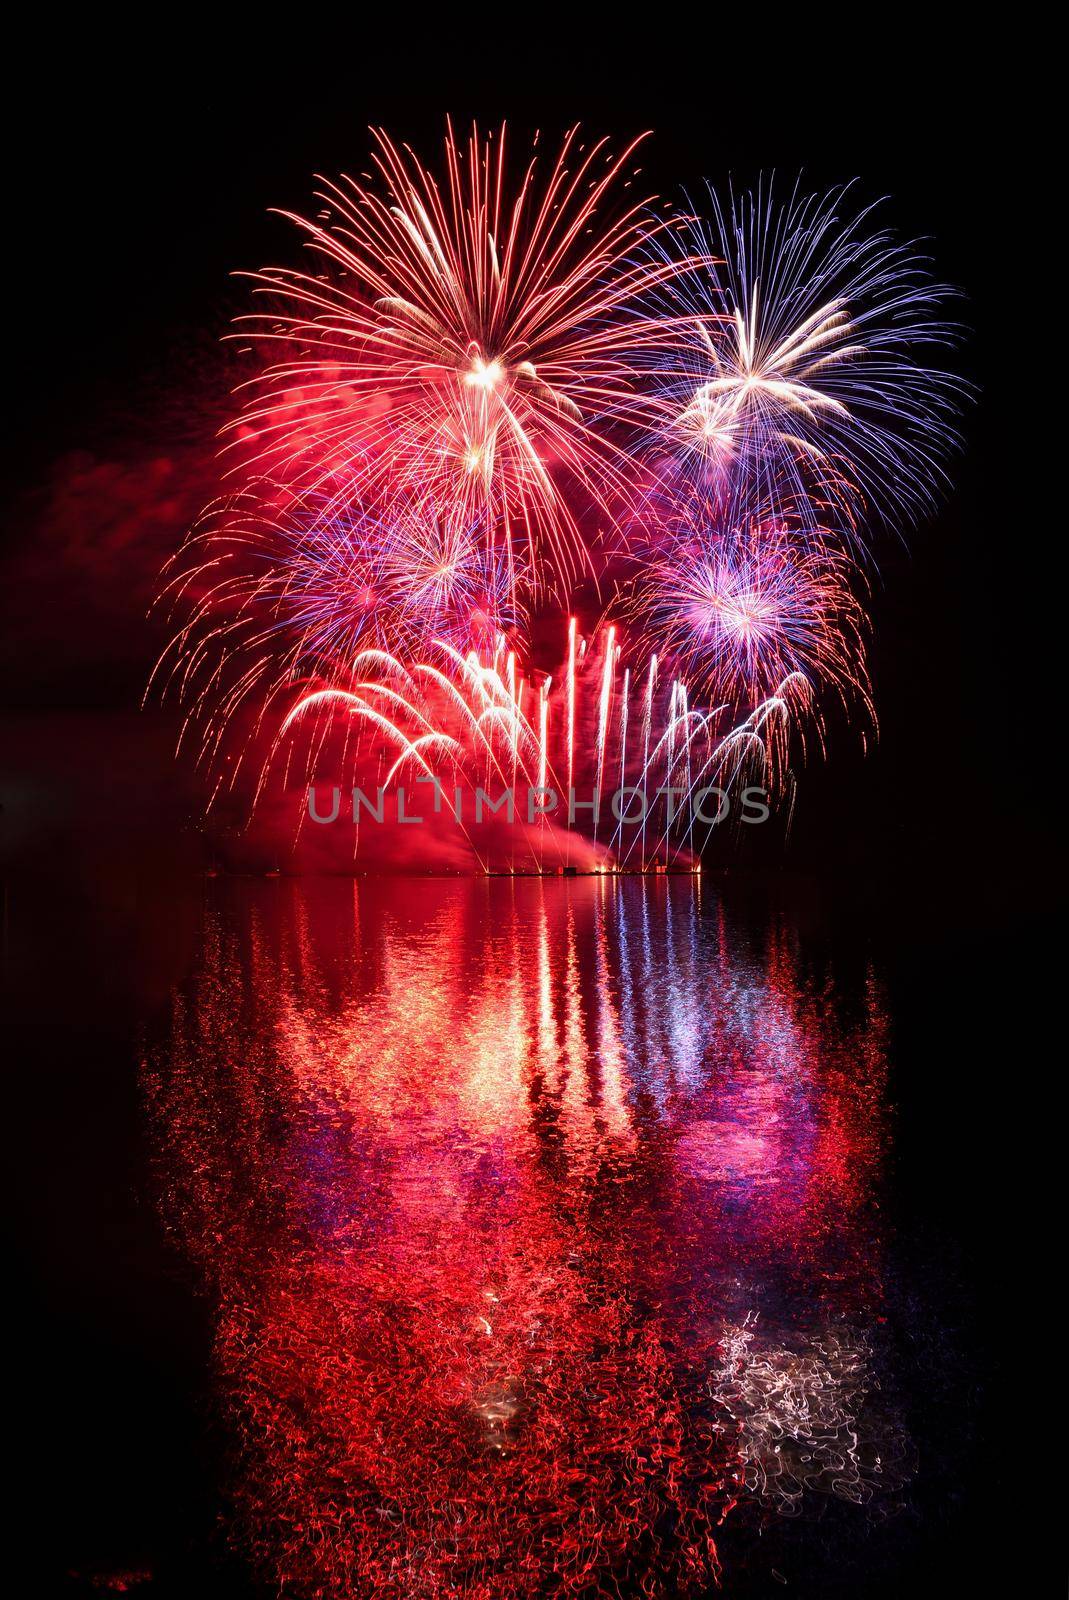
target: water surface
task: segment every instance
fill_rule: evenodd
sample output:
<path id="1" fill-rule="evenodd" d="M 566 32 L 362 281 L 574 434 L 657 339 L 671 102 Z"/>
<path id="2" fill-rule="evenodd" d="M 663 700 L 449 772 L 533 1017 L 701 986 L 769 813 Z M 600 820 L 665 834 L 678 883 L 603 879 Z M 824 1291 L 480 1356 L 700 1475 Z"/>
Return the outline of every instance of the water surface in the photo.
<path id="1" fill-rule="evenodd" d="M 219 1438 L 223 1538 L 246 1578 L 293 1596 L 596 1596 L 797 1592 L 829 1570 L 860 1594 L 866 1547 L 883 1562 L 888 1527 L 909 1525 L 918 1454 L 909 1421 L 910 1370 L 888 1325 L 895 1273 L 883 1216 L 894 1122 L 888 1098 L 889 1014 L 882 974 L 861 951 L 833 963 L 809 953 L 790 918 L 734 916 L 711 885 L 685 879 L 225 882 L 210 885 L 194 962 L 145 1048 L 141 1079 L 154 1202 L 209 1306 L 208 1403 Z"/>

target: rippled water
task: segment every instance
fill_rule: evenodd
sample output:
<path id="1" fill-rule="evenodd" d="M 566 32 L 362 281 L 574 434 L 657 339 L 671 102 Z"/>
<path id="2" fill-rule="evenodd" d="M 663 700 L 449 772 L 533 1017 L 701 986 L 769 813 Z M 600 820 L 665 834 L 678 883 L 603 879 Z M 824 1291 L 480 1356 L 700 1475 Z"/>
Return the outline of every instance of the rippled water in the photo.
<path id="1" fill-rule="evenodd" d="M 222 1440 L 226 1538 L 245 1571 L 292 1596 L 673 1596 L 783 1583 L 815 1544 L 785 1543 L 784 1527 L 812 1526 L 846 1547 L 907 1508 L 916 1465 L 899 1358 L 886 1330 L 887 1269 L 882 1206 L 889 1152 L 888 1009 L 880 974 L 859 958 L 830 968 L 807 957 L 789 921 L 734 921 L 711 888 L 690 877 L 665 880 L 320 881 L 214 885 L 195 964 L 141 1068 L 157 1205 L 209 1299 L 211 1398 Z"/>

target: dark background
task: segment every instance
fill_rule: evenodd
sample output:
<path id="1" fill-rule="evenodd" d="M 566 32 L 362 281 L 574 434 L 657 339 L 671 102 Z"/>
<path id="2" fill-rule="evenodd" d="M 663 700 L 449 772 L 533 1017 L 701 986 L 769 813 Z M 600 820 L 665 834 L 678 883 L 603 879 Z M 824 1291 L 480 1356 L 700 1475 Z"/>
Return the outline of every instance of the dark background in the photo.
<path id="1" fill-rule="evenodd" d="M 654 190 L 802 168 L 815 188 L 857 176 L 902 234 L 930 236 L 939 275 L 964 289 L 962 372 L 979 386 L 947 504 L 904 545 L 885 539 L 874 601 L 873 673 L 882 738 L 864 761 L 847 739 L 805 777 L 793 840 L 748 869 L 822 935 L 873 940 L 890 974 L 899 1020 L 899 1226 L 940 1242 L 931 1259 L 954 1262 L 943 1308 L 961 1354 L 961 1389 L 928 1426 L 961 1438 L 904 1572 L 852 1574 L 842 1594 L 1046 1592 L 1021 1580 L 1021 1564 L 1052 1526 L 1044 1492 L 1059 1499 L 1057 1366 L 1047 1368 L 1032 1279 L 1023 1271 L 1021 1182 L 1052 1064 L 1028 1045 L 1024 1020 L 1041 994 L 1056 846 L 1046 755 L 1051 740 L 1042 674 L 1020 634 L 1049 604 L 1021 518 L 1006 326 L 1018 314 L 1020 165 L 1007 147 L 1004 90 L 1017 71 L 1001 40 L 979 61 L 972 41 L 933 39 L 913 21 L 849 48 L 829 47 L 827 18 L 789 36 L 769 14 L 698 28 L 679 15 L 636 18 L 626 47 L 577 38 L 574 23 L 505 12 L 427 37 L 422 19 L 400 13 L 385 40 L 311 15 L 265 21 L 261 45 L 160 21 L 142 37 L 63 23 L 63 40 L 36 40 L 19 59 L 8 133 L 6 370 L 14 412 L 7 429 L 2 624 L 4 942 L 12 1096 L 13 1253 L 25 1265 L 25 1477 L 45 1527 L 27 1594 L 86 1586 L 85 1573 L 145 1564 L 162 1574 L 149 1593 L 209 1593 L 203 1551 L 214 1544 L 210 1429 L 197 1418 L 208 1327 L 168 1255 L 142 1185 L 131 996 L 163 1005 L 195 938 L 196 807 L 164 713 L 137 710 L 159 636 L 144 616 L 160 566 L 211 489 L 210 436 L 232 372 L 217 339 L 242 297 L 229 274 L 286 256 L 293 240 L 266 208 L 306 206 L 313 172 L 362 167 L 370 121 L 434 155 L 445 114 L 555 135 L 574 120 L 619 139 L 653 128 L 643 163 Z M 218 1593 L 240 1592 L 224 1571 Z"/>

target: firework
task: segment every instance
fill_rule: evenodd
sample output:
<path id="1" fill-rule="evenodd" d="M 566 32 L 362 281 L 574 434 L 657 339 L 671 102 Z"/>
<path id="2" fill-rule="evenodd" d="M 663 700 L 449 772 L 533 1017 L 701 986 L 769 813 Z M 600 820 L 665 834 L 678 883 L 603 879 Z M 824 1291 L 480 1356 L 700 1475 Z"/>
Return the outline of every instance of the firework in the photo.
<path id="1" fill-rule="evenodd" d="M 487 572 L 487 551 L 474 534 L 443 525 L 323 515 L 319 505 L 281 496 L 275 517 L 264 517 L 259 495 L 218 507 L 195 534 L 166 592 L 188 614 L 156 672 L 185 709 L 187 734 L 216 778 L 215 797 L 251 788 L 256 803 L 277 773 L 284 785 L 350 772 L 373 789 L 432 779 L 448 794 L 468 795 L 485 784 L 520 792 L 518 824 L 531 823 L 522 790 L 552 791 L 561 831 L 547 834 L 540 804 L 536 828 L 524 830 L 522 858 L 539 871 L 572 861 L 571 795 L 580 793 L 605 863 L 636 868 L 691 858 L 695 844 L 689 808 L 704 784 L 739 790 L 748 782 L 788 793 L 791 738 L 821 727 L 814 690 L 831 686 L 845 699 L 848 686 L 865 696 L 860 613 L 842 573 L 846 563 L 766 523 L 720 539 L 703 527 L 661 527 L 629 599 L 638 642 L 657 641 L 665 652 L 632 673 L 613 623 L 587 641 L 570 618 L 561 672 L 531 675 L 501 626 L 510 589 L 502 561 Z M 624 816 L 608 809 L 613 788 L 642 797 Z M 478 839 L 464 830 L 467 844 L 485 867 Z M 692 704 L 687 681 L 705 697 L 705 706 Z"/>
<path id="2" fill-rule="evenodd" d="M 201 729 L 202 752 L 217 751 L 228 724 L 237 718 L 247 737 L 249 726 L 263 726 L 282 696 L 284 714 L 296 688 L 307 682 L 349 682 L 355 659 L 369 650 L 413 659 L 435 638 L 455 647 L 487 646 L 522 623 L 522 615 L 512 609 L 517 566 L 486 546 L 477 527 L 449 517 L 430 518 L 419 509 L 396 503 L 390 516 L 331 509 L 317 495 L 297 495 L 284 486 L 258 483 L 255 492 L 237 495 L 209 509 L 177 559 L 161 598 L 184 619 L 157 667 L 155 677 L 176 692 L 188 712 L 188 725 Z"/>
<path id="3" fill-rule="evenodd" d="M 795 188 L 783 199 L 769 180 L 749 194 L 729 192 L 726 205 L 709 185 L 708 218 L 689 221 L 689 255 L 706 263 L 702 271 L 667 279 L 652 292 L 656 307 L 667 318 L 689 318 L 691 337 L 688 352 L 644 358 L 658 389 L 659 414 L 651 445 L 661 473 L 725 498 L 784 496 L 806 507 L 804 522 L 816 526 L 833 519 L 837 529 L 864 544 L 863 516 L 870 511 L 899 528 L 929 507 L 943 478 L 942 460 L 957 442 L 956 413 L 967 386 L 926 359 L 955 342 L 956 330 L 942 315 L 952 291 L 929 277 L 927 259 L 916 242 L 901 242 L 872 221 L 873 207 L 857 208 L 849 185 L 812 196 Z M 655 258 L 664 256 L 663 240 L 650 243 Z"/>
<path id="4" fill-rule="evenodd" d="M 511 864 L 542 872 L 573 864 L 574 801 L 587 813 L 596 850 L 582 849 L 584 863 L 599 870 L 692 864 L 696 830 L 705 837 L 732 809 L 727 799 L 719 820 L 702 807 L 702 790 L 736 797 L 749 784 L 778 799 L 791 787 L 787 763 L 791 738 L 815 721 L 812 691 L 804 675 L 792 672 L 743 714 L 723 705 L 710 711 L 691 706 L 683 681 L 667 678 L 655 695 L 656 664 L 638 681 L 635 714 L 643 719 L 642 743 L 628 739 L 633 681 L 610 627 L 582 649 L 573 618 L 569 626 L 567 662 L 558 694 L 544 677 L 534 694 L 503 637 L 485 656 L 437 641 L 414 663 L 371 648 L 356 655 L 348 681 L 308 684 L 289 706 L 261 780 L 274 765 L 309 773 L 313 792 L 317 768 L 333 778 L 340 769 L 338 742 L 345 742 L 344 766 L 377 795 L 378 820 L 382 822 L 387 791 L 401 816 L 398 790 L 418 782 L 435 784 L 435 811 L 456 823 L 475 859 L 485 870 L 498 843 L 481 832 L 482 806 L 511 795 L 505 815 L 516 826 L 519 851 Z"/>
<path id="5" fill-rule="evenodd" d="M 637 565 L 640 572 L 628 594 L 628 612 L 652 647 L 668 652 L 689 684 L 705 697 L 738 708 L 775 692 L 776 686 L 792 674 L 802 674 L 815 689 L 833 692 L 843 703 L 858 702 L 871 710 L 865 666 L 866 615 L 854 591 L 862 578 L 827 530 L 811 528 L 769 510 L 749 517 L 740 525 L 723 524 L 715 504 L 693 494 L 678 508 L 672 521 L 659 526 Z"/>
<path id="6" fill-rule="evenodd" d="M 489 547 L 526 555 L 532 576 L 549 589 L 567 585 L 587 560 L 575 490 L 603 509 L 630 488 L 630 459 L 592 421 L 605 413 L 632 418 L 642 405 L 632 379 L 637 351 L 671 342 L 670 316 L 640 312 L 640 299 L 683 270 L 667 243 L 655 259 L 647 247 L 665 226 L 652 220 L 645 201 L 617 201 L 627 187 L 635 143 L 613 158 L 603 140 L 584 147 L 573 129 L 543 179 L 534 157 L 512 184 L 504 131 L 459 142 L 448 129 L 443 182 L 378 130 L 371 176 L 321 183 L 315 220 L 284 213 L 303 231 L 315 257 L 314 270 L 267 269 L 254 276 L 272 309 L 240 321 L 277 358 L 253 384 L 234 438 L 245 462 L 324 497 L 330 508 L 392 506 L 398 498 L 432 520 L 445 516 L 465 527 L 478 524 Z"/>
<path id="7" fill-rule="evenodd" d="M 293 217 L 313 255 L 309 270 L 269 269 L 253 276 L 270 308 L 241 322 L 257 351 L 270 353 L 229 433 L 241 486 L 208 512 L 173 565 L 164 592 L 178 623 L 155 677 L 177 695 L 219 793 L 236 791 L 251 770 L 260 797 L 277 763 L 290 786 L 309 783 L 329 752 L 339 767 L 391 780 L 413 770 L 463 785 L 491 775 L 568 795 L 582 786 L 695 795 L 703 784 L 760 781 L 789 796 L 791 752 L 824 743 L 828 702 L 876 728 L 866 669 L 865 556 L 873 520 L 908 521 L 934 498 L 965 385 L 927 360 L 956 337 L 942 312 L 951 291 L 931 280 L 922 254 L 877 228 L 846 187 L 815 197 L 765 184 L 722 204 L 710 188 L 708 217 L 657 218 L 647 200 L 630 196 L 634 143 L 618 156 L 569 132 L 554 159 L 513 169 L 503 132 L 458 141 L 448 127 L 441 177 L 377 131 L 370 175 L 321 182 L 315 219 Z M 590 818 L 595 841 L 617 864 L 662 861 L 696 841 L 644 807 L 639 826 Z M 570 616 L 564 660 L 537 671 L 526 624 L 558 600 Z M 578 577 L 592 573 L 613 597 L 589 640 L 574 613 Z M 559 842 L 540 817 L 532 853 L 540 864 Z M 572 816 L 561 829 L 571 862 Z"/>

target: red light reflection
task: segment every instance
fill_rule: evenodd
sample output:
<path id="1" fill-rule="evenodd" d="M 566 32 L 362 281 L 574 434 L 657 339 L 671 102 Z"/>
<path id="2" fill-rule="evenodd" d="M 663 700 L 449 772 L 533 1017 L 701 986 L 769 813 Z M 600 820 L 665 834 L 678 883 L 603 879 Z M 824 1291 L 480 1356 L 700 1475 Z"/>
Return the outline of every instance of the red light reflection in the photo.
<path id="1" fill-rule="evenodd" d="M 786 933 L 734 930 L 697 880 L 605 880 L 220 885 L 211 892 L 201 963 L 176 999 L 173 1032 L 145 1067 L 166 1213 L 217 1296 L 217 1391 L 234 1440 L 234 1537 L 256 1570 L 291 1595 L 515 1596 L 685 1595 L 717 1581 L 722 1522 L 739 1500 L 793 1513 L 809 1491 L 864 1501 L 896 1455 L 892 1439 L 869 1439 L 865 1417 L 873 1317 L 880 1293 L 874 1198 L 884 1137 L 885 1014 L 876 982 L 845 998 L 807 977 Z"/>

